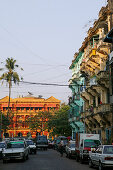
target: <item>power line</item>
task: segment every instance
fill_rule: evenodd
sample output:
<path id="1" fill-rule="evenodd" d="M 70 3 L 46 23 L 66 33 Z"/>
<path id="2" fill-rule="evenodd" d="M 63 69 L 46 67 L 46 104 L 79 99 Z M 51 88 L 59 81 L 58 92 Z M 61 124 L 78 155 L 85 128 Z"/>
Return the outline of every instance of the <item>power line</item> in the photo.
<path id="1" fill-rule="evenodd" d="M 47 86 L 56 86 L 67 87 L 72 86 L 83 87 L 87 87 L 85 86 L 87 85 L 74 84 L 68 84 L 70 85 L 65 84 L 51 83 L 39 83 L 35 82 L 23 81 L 19 80 L 21 81 L 18 82 L 26 84 L 28 84 L 32 85 L 30 84 L 35 85 L 40 85 L 44 86 L 42 85 Z M 11 80 L 12 82 L 14 81 L 12 80 Z M 90 86 L 86 86 L 88 87 L 90 87 Z"/>
<path id="2" fill-rule="evenodd" d="M 58 64 L 60 65 L 48 64 L 40 64 L 28 63 L 20 63 L 18 64 L 22 64 L 26 65 L 24 64 L 29 65 L 39 66 L 43 66 L 46 67 L 44 66 L 49 67 L 53 66 L 62 67 L 69 66 L 69 64 L 60 64 L 62 65 Z"/>
<path id="3" fill-rule="evenodd" d="M 20 81 L 21 83 L 28 84 L 40 85 L 53 86 L 67 86 L 68 87 L 70 85 L 62 84 L 57 84 L 53 83 L 55 84 L 51 83 L 42 83 L 30 82 L 24 81 Z"/>
<path id="4" fill-rule="evenodd" d="M 38 85 L 51 86 L 55 86 L 68 87 L 71 85 L 72 86 L 83 87 L 87 87 L 85 86 L 87 85 L 82 85 L 76 84 L 78 85 L 74 84 L 70 84 L 70 85 L 65 84 L 51 83 L 40 83 L 32 82 L 24 81 L 20 81 L 20 83 L 29 84 Z M 90 86 L 86 86 L 88 87 L 90 87 Z"/>

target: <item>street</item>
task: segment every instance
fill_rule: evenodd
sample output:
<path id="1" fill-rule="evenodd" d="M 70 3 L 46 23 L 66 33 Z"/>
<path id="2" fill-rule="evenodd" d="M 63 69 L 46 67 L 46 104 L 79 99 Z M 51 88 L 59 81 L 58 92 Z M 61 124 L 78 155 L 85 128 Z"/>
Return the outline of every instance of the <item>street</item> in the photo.
<path id="1" fill-rule="evenodd" d="M 3 164 L 2 160 L 0 160 L 0 170 L 36 170 L 34 169 L 39 170 L 79 170 L 90 170 L 88 169 L 92 170 L 88 167 L 88 164 L 81 164 L 74 159 L 67 159 L 65 153 L 63 157 L 60 157 L 60 156 L 59 152 L 49 149 L 51 150 L 46 151 L 42 151 L 38 150 L 36 155 L 32 154 L 33 155 L 29 155 L 29 159 L 28 160 L 24 162 L 18 161 L 11 161 L 6 164 Z"/>

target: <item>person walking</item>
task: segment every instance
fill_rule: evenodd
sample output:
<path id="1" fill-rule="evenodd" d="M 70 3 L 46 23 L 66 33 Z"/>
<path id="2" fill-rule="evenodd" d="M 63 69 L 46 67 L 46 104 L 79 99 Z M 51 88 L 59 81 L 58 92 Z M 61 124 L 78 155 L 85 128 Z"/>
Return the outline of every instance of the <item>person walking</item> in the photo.
<path id="1" fill-rule="evenodd" d="M 61 140 L 60 145 L 59 151 L 61 155 L 62 158 L 63 156 L 64 148 L 64 144 L 63 140 Z"/>

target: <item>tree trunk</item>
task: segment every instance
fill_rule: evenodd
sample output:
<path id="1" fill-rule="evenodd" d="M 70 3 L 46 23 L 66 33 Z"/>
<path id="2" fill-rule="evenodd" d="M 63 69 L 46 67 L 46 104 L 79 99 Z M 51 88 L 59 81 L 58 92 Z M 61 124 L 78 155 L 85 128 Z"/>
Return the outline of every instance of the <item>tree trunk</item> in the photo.
<path id="1" fill-rule="evenodd" d="M 9 115 L 9 111 L 10 103 L 11 91 L 11 82 L 9 82 L 9 96 L 8 107 L 7 118 Z"/>

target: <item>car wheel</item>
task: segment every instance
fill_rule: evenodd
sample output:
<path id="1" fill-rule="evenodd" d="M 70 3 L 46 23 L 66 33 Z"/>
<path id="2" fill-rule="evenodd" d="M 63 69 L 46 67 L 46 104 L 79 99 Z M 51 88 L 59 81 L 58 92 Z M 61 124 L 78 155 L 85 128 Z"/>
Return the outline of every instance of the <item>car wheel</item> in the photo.
<path id="1" fill-rule="evenodd" d="M 83 164 L 84 162 L 83 158 L 81 156 L 80 158 L 80 163 Z"/>
<path id="2" fill-rule="evenodd" d="M 93 164 L 90 158 L 89 161 L 89 168 L 92 168 L 93 166 Z"/>
<path id="3" fill-rule="evenodd" d="M 6 162 L 8 161 L 3 159 L 3 164 L 8 163 Z"/>
<path id="4" fill-rule="evenodd" d="M 26 156 L 24 155 L 22 160 L 25 161 L 26 161 Z"/>
<path id="5" fill-rule="evenodd" d="M 99 167 L 98 168 L 99 170 L 103 170 L 103 167 L 101 162 L 99 162 Z"/>
<path id="6" fill-rule="evenodd" d="M 66 156 L 68 159 L 68 154 L 66 152 Z"/>
<path id="7" fill-rule="evenodd" d="M 68 158 L 71 159 L 71 155 L 69 153 Z"/>
<path id="8" fill-rule="evenodd" d="M 27 153 L 26 160 L 30 159 L 29 158 L 29 155 Z"/>
<path id="9" fill-rule="evenodd" d="M 80 156 L 76 155 L 76 161 L 79 162 L 79 157 Z"/>

